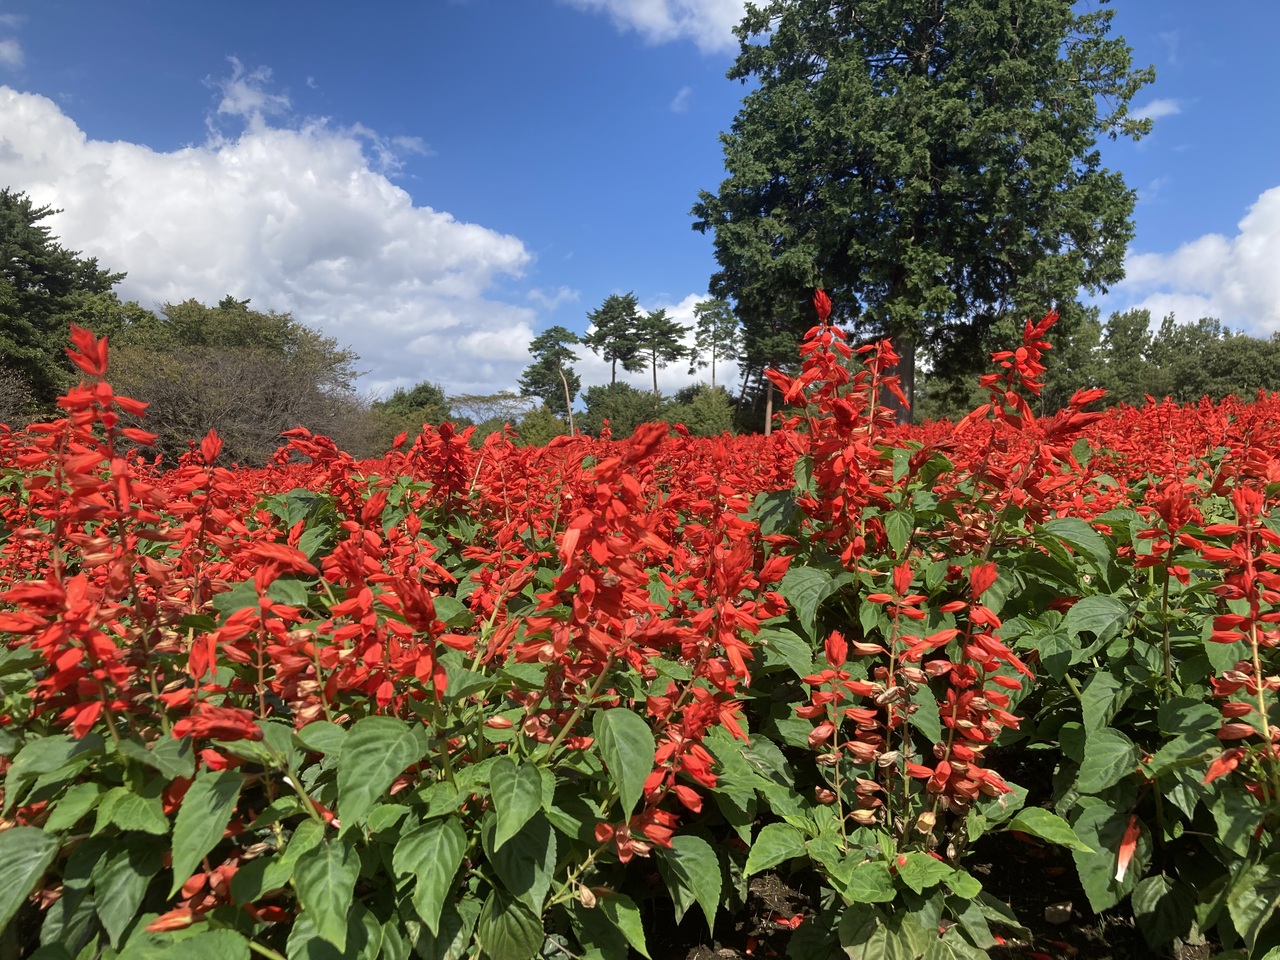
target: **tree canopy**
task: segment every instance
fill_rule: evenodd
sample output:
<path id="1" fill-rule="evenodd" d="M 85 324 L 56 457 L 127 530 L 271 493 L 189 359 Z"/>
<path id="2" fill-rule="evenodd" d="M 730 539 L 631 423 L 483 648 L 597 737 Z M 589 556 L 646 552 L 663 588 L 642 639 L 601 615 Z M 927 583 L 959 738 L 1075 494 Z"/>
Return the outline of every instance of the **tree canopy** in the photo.
<path id="1" fill-rule="evenodd" d="M 617 384 L 616 372 L 618 363 L 628 372 L 638 372 L 645 369 L 648 364 L 645 358 L 637 356 L 641 346 L 637 334 L 641 320 L 637 299 L 632 291 L 623 295 L 614 294 L 609 296 L 597 310 L 588 312 L 587 316 L 593 327 L 580 341 L 611 365 L 611 384 Z"/>
<path id="2" fill-rule="evenodd" d="M 580 342 L 576 335 L 563 326 L 554 326 L 534 339 L 528 348 L 535 361 L 522 374 L 519 381 L 520 391 L 523 396 L 538 397 L 555 416 L 572 418 L 572 404 L 581 386 L 581 379 L 571 365 L 577 358 L 571 346 Z"/>
<path id="3" fill-rule="evenodd" d="M 717 361 L 738 359 L 740 330 L 738 320 L 729 303 L 721 299 L 711 299 L 698 302 L 694 307 L 695 325 L 694 329 L 695 343 L 691 354 L 690 375 L 709 365 L 711 377 L 710 384 L 713 391 L 716 387 Z"/>
<path id="4" fill-rule="evenodd" d="M 120 305 L 111 288 L 125 276 L 99 268 L 96 258 L 84 258 L 60 245 L 44 220 L 60 212 L 49 206 L 36 206 L 26 194 L 0 188 L 0 365 L 17 374 L 29 387 L 35 400 L 48 405 L 63 387 L 71 372 L 64 353 L 71 321 L 88 326 L 94 310 L 118 309 Z"/>
<path id="5" fill-rule="evenodd" d="M 684 335 L 688 332 L 687 328 L 668 316 L 664 308 L 643 316 L 636 327 L 637 355 L 651 368 L 654 397 L 659 397 L 657 370 L 689 356 L 689 350 L 684 344 Z"/>
<path id="6" fill-rule="evenodd" d="M 899 372 L 910 395 L 916 343 L 927 345 L 934 367 L 967 373 L 982 359 L 998 321 L 1060 309 L 1067 320 L 1079 317 L 1078 290 L 1100 291 L 1120 279 L 1135 198 L 1120 175 L 1102 167 L 1097 137 L 1142 136 L 1151 123 L 1128 116 L 1129 102 L 1154 71 L 1133 69 L 1126 41 L 1108 36 L 1113 11 L 1091 5 L 1078 13 L 1072 0 L 776 0 L 749 8 L 737 32 L 742 48 L 729 77 L 759 84 L 745 98 L 730 132 L 722 135 L 727 176 L 716 193 L 703 192 L 693 210 L 696 229 L 714 231 L 719 270 L 712 276 L 711 294 L 734 301 L 742 323 L 748 367 L 762 362 L 762 351 L 782 334 L 794 341 L 812 324 L 811 289 L 825 286 L 836 306 L 833 319 L 865 335 L 893 336 L 904 362 Z"/>

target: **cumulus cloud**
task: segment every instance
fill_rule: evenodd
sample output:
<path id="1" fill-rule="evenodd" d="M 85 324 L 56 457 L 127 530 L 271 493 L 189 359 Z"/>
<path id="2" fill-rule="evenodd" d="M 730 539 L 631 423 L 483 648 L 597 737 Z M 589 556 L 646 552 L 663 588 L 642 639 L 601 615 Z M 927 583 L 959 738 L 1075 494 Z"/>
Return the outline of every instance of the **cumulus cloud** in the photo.
<path id="1" fill-rule="evenodd" d="M 15 39 L 9 38 L 0 40 L 0 66 L 15 69 L 21 67 L 24 61 L 23 52 L 20 43 Z"/>
<path id="2" fill-rule="evenodd" d="M 1169 98 L 1155 99 L 1144 105 L 1130 111 L 1130 117 L 1135 120 L 1150 119 L 1155 120 L 1181 113 L 1181 106 L 1178 100 Z"/>
<path id="3" fill-rule="evenodd" d="M 339 129 L 323 120 L 293 121 L 287 96 L 267 89 L 269 74 L 234 63 L 230 78 L 219 82 L 214 125 L 239 117 L 244 128 L 235 135 L 214 128 L 206 143 L 164 153 L 141 144 L 93 140 L 49 98 L 0 87 L 0 182 L 64 211 L 48 222 L 67 247 L 98 257 L 104 267 L 129 272 L 120 293 L 147 306 L 194 297 L 210 304 L 227 294 L 251 299 L 257 308 L 283 310 L 359 352 L 364 389 L 384 392 L 424 380 L 442 383 L 448 392 L 489 392 L 513 385 L 527 359 L 525 351 L 538 317 L 533 306 L 487 298 L 484 293 L 499 277 L 520 277 L 533 258 L 520 240 L 421 204 L 388 178 L 397 151 L 426 148 L 420 143 L 384 141 L 366 128 Z"/>
<path id="4" fill-rule="evenodd" d="M 699 302 L 707 299 L 707 294 L 692 293 L 677 302 L 656 302 L 652 305 L 639 304 L 641 312 L 648 313 L 661 308 L 666 310 L 668 316 L 688 329 L 683 343 L 690 349 L 694 344 L 694 306 Z M 657 371 L 658 389 L 667 397 L 682 389 L 701 382 L 710 383 L 710 368 L 698 370 L 696 374 L 690 376 L 688 360 L 682 360 Z M 610 383 L 611 366 L 583 345 L 575 348 L 578 359 L 575 368 L 581 377 L 584 387 Z M 718 358 L 716 368 L 716 386 L 725 386 L 732 394 L 736 391 L 741 372 L 736 363 Z M 619 365 L 617 379 L 628 383 L 638 389 L 651 391 L 653 387 L 653 375 L 650 369 L 635 373 L 625 372 Z"/>
<path id="5" fill-rule="evenodd" d="M 1280 185 L 1263 192 L 1238 225 L 1235 237 L 1209 233 L 1183 245 L 1171 253 L 1147 253 L 1132 255 L 1126 261 L 1126 280 L 1116 288 L 1116 295 L 1129 301 L 1128 306 L 1150 309 L 1155 320 L 1173 311 L 1182 321 L 1193 321 L 1202 317 L 1216 317 L 1231 327 L 1264 336 L 1280 330 L 1280 199 Z"/>
<path id="6" fill-rule="evenodd" d="M 564 304 L 577 302 L 580 298 L 580 291 L 562 285 L 550 293 L 536 288 L 528 291 L 526 297 L 529 301 L 539 306 L 547 312 L 552 312 Z"/>
<path id="7" fill-rule="evenodd" d="M 669 108 L 671 112 L 679 114 L 687 112 L 691 104 L 693 93 L 692 87 L 686 85 L 681 87 L 669 104 Z"/>
<path id="8" fill-rule="evenodd" d="M 635 31 L 649 42 L 660 43 L 691 39 L 703 52 L 724 52 L 736 50 L 738 44 L 731 31 L 742 19 L 745 5 L 744 0 L 561 0 L 569 5 L 581 10 L 607 14 L 620 29 Z"/>

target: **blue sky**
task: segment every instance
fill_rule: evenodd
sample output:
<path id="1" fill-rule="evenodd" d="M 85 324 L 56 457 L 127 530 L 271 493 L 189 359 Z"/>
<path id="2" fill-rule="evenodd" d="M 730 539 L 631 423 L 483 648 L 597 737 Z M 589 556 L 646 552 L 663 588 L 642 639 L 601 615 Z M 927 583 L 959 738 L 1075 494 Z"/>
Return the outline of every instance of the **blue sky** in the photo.
<path id="1" fill-rule="evenodd" d="M 193 296 L 211 303 L 227 292 L 294 315 L 359 351 L 366 390 L 383 392 L 427 378 L 458 394 L 514 387 L 530 338 L 555 323 L 585 332 L 586 314 L 611 293 L 634 290 L 643 306 L 688 318 L 714 267 L 711 240 L 692 231 L 688 212 L 700 189 L 715 189 L 724 175 L 717 134 L 731 124 L 744 88 L 724 78 L 737 47 L 729 31 L 741 12 L 741 0 L 395 0 L 357 7 L 328 0 L 195 4 L 148 0 L 0 0 L 0 182 L 64 209 L 53 225 L 66 244 L 130 274 L 121 291 L 148 306 Z M 1143 305 L 1190 320 L 1208 314 L 1255 333 L 1280 330 L 1280 81 L 1262 44 L 1280 29 L 1280 4 L 1270 0 L 1207 4 L 1185 0 L 1117 0 L 1117 29 L 1159 76 L 1135 101 L 1156 118 L 1155 132 L 1140 143 L 1103 144 L 1105 160 L 1140 192 L 1128 278 L 1102 302 L 1106 309 Z M 587 353 L 579 369 L 588 384 L 607 380 L 607 367 Z M 662 373 L 668 391 L 691 382 L 683 366 Z"/>

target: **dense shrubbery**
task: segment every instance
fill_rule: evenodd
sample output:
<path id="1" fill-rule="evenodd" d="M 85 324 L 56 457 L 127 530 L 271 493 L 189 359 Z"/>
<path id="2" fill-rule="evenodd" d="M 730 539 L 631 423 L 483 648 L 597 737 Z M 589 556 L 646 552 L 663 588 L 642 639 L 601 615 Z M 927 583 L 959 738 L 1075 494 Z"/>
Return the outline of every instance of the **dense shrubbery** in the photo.
<path id="1" fill-rule="evenodd" d="M 1092 908 L 1128 910 L 1155 947 L 1200 934 L 1259 958 L 1276 945 L 1280 714 L 1275 709 L 1280 540 L 1272 514 L 1280 488 L 1280 399 L 1088 412 L 1097 392 L 1083 392 L 1051 419 L 1031 414 L 1049 322 L 1033 325 L 983 382 L 988 400 L 959 423 L 897 429 L 879 399 L 896 387 L 887 343 L 851 351 L 829 325 L 811 331 L 799 376 L 773 379 L 796 415 L 771 437 L 696 439 L 649 424 L 624 443 L 567 437 L 542 448 L 518 448 L 498 433 L 473 450 L 468 429 L 428 428 L 382 460 L 357 462 L 325 438 L 294 430 L 274 467 L 227 471 L 215 432 L 167 473 L 123 451 L 149 439 L 121 419 L 142 411 L 108 387 L 106 343 L 77 330 L 73 360 L 90 379 L 61 400 L 64 419 L 0 438 L 3 603 L 0 702 L 0 925 L 6 951 L 43 957 L 389 957 L 622 957 L 671 915 L 728 932 L 754 874 L 781 871 L 808 906 L 778 921 L 794 958 L 978 958 L 1019 923 L 965 866 L 1009 830 L 1069 848 Z M 1012 771 L 1037 756 L 1053 776 L 1019 784 Z"/>

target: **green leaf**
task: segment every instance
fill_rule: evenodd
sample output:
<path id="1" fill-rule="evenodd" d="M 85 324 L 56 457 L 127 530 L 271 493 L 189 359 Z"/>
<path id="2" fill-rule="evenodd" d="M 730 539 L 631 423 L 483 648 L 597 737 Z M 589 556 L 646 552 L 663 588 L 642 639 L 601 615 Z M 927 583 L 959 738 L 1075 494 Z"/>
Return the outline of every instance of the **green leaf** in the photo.
<path id="1" fill-rule="evenodd" d="M 714 930 L 715 917 L 720 901 L 723 879 L 719 859 L 711 845 L 702 838 L 687 834 L 679 834 L 672 838 L 670 849 L 657 848 L 659 855 L 658 864 L 672 898 L 677 922 L 682 920 L 689 907 L 696 903 L 701 905 L 708 924 L 709 931 Z"/>
<path id="2" fill-rule="evenodd" d="M 647 950 L 640 911 L 630 897 L 622 894 L 613 893 L 599 898 L 596 909 L 600 910 L 611 923 L 621 932 L 633 949 L 648 959 L 649 955 Z"/>
<path id="3" fill-rule="evenodd" d="M 179 938 L 173 935 L 148 935 L 154 938 L 151 942 L 134 947 L 135 938 L 131 938 L 129 944 L 121 955 L 121 960 L 248 960 L 250 953 L 249 942 L 237 931 L 229 929 L 205 930 Z"/>
<path id="4" fill-rule="evenodd" d="M 539 768 L 531 763 L 523 763 L 518 766 L 510 757 L 504 756 L 497 759 L 490 768 L 490 780 L 491 798 L 497 818 L 497 826 L 494 843 L 496 848 L 500 848 L 511 837 L 515 835 L 542 806 L 542 780 Z"/>
<path id="5" fill-rule="evenodd" d="M 556 836 L 547 819 L 540 813 L 529 820 L 519 832 L 500 848 L 495 848 L 495 817 L 486 817 L 481 826 L 481 838 L 483 847 L 491 865 L 506 889 L 540 915 L 550 886 L 556 863 Z"/>
<path id="6" fill-rule="evenodd" d="M 1125 734 L 1110 727 L 1087 731 L 1085 740 L 1084 757 L 1077 776 L 1076 787 L 1083 794 L 1097 794 L 1135 772 L 1138 767 L 1139 749 Z"/>
<path id="7" fill-rule="evenodd" d="M 1055 844 L 1088 853 L 1095 852 L 1080 840 L 1067 821 L 1048 810 L 1040 807 L 1031 807 L 1022 809 L 1008 824 L 1008 829 L 1019 831 Z"/>
<path id="8" fill-rule="evenodd" d="M 822 603 L 852 579 L 846 573 L 834 578 L 824 570 L 806 566 L 792 566 L 784 576 L 778 587 L 779 591 L 797 614 L 801 625 L 811 639 L 815 638 L 817 613 Z"/>
<path id="9" fill-rule="evenodd" d="M 348 931 L 348 915 L 352 910 L 355 884 L 359 875 L 360 867 L 359 856 L 342 840 L 326 839 L 313 849 L 299 857 L 293 871 L 294 885 L 300 902 L 315 928 L 316 935 L 332 944 L 340 951 L 345 951 Z"/>
<path id="10" fill-rule="evenodd" d="M 1116 637 L 1127 623 L 1131 615 L 1132 609 L 1113 597 L 1103 595 L 1085 596 L 1075 603 L 1067 612 L 1062 625 L 1069 636 L 1075 638 L 1081 633 L 1092 633 L 1095 637 L 1095 642 L 1089 649 L 1098 647 Z M 1073 664 L 1088 655 L 1077 653 L 1073 658 Z"/>
<path id="11" fill-rule="evenodd" d="M 410 725 L 393 717 L 369 716 L 356 721 L 343 741 L 339 752 L 338 773 L 339 812 L 344 832 L 362 818 L 386 792 L 397 777 L 426 754 L 430 746 L 429 735 L 421 725 Z"/>
<path id="12" fill-rule="evenodd" d="M 593 732 L 605 765 L 618 792 L 625 816 L 630 816 L 642 794 L 644 783 L 654 766 L 656 746 L 652 731 L 646 722 L 636 713 L 626 708 L 620 707 L 597 712 L 593 724 Z"/>
<path id="13" fill-rule="evenodd" d="M 527 905 L 500 888 L 494 888 L 483 905 L 476 924 L 476 935 L 482 949 L 489 960 L 530 960 L 541 950 L 545 937 L 541 920 Z"/>
<path id="14" fill-rule="evenodd" d="M 1227 903 L 1232 922 L 1252 952 L 1259 936 L 1280 903 L 1280 855 L 1273 855 L 1259 864 L 1251 865 L 1239 875 L 1228 894 Z"/>
<path id="15" fill-rule="evenodd" d="M 771 823 L 761 829 L 750 849 L 744 873 L 748 877 L 790 859 L 807 856 L 807 852 L 804 842 L 804 836 L 798 828 L 785 823 Z"/>
<path id="16" fill-rule="evenodd" d="M 173 839 L 173 883 L 169 894 L 172 898 L 191 876 L 196 866 L 220 841 L 234 811 L 244 779 L 243 775 L 234 770 L 214 771 L 205 770 L 198 774 L 185 796 L 175 821 Z"/>
<path id="17" fill-rule="evenodd" d="M 347 735 L 347 730 L 338 724 L 329 721 L 321 720 L 307 725 L 293 735 L 299 744 L 308 751 L 328 756 L 335 756 L 339 754 L 343 743 Z"/>
<path id="18" fill-rule="evenodd" d="M 1106 539 L 1084 520 L 1073 517 L 1064 517 L 1051 520 L 1043 525 L 1043 529 L 1074 549 L 1106 580 L 1112 561 L 1111 551 Z"/>
<path id="19" fill-rule="evenodd" d="M 97 805 L 102 794 L 101 787 L 96 783 L 91 782 L 74 785 L 67 792 L 56 804 L 45 823 L 44 828 L 48 833 L 55 833 L 72 828 L 91 810 Z"/>
<path id="20" fill-rule="evenodd" d="M 189 737 L 177 738 L 166 736 L 158 739 L 147 746 L 133 740 L 125 740 L 120 743 L 118 749 L 122 755 L 146 764 L 164 775 L 167 779 L 190 778 L 194 773 L 194 751 Z"/>
<path id="21" fill-rule="evenodd" d="M 405 923 L 411 930 L 409 937 L 414 954 L 422 960 L 461 960 L 469 954 L 468 948 L 481 906 L 480 902 L 472 897 L 464 897 L 457 904 L 446 904 L 441 917 L 438 932 L 434 936 L 420 924 Z"/>
<path id="22" fill-rule="evenodd" d="M 1100 803 L 1086 808 L 1073 824 L 1074 831 L 1083 844 L 1096 851 L 1090 854 L 1076 848 L 1072 853 L 1080 880 L 1094 912 L 1100 913 L 1116 905 L 1129 894 L 1144 875 L 1151 858 L 1152 844 L 1149 830 L 1142 824 L 1135 852 L 1122 881 L 1115 881 L 1120 846 L 1129 822 L 1129 814 L 1117 811 L 1105 804 Z"/>
<path id="23" fill-rule="evenodd" d="M 867 861 L 856 865 L 840 892 L 847 904 L 891 902 L 897 898 L 898 890 L 886 863 L 882 861 Z"/>
<path id="24" fill-rule="evenodd" d="M 840 944 L 849 960 L 918 960 L 928 946 L 929 936 L 912 917 L 901 913 L 887 918 L 879 909 L 866 905 L 854 905 L 845 910 L 838 928 Z"/>
<path id="25" fill-rule="evenodd" d="M 347 935 L 344 947 L 338 948 L 320 935 L 314 918 L 306 912 L 297 917 L 290 932 L 286 947 L 287 960 L 379 960 L 382 946 L 382 928 L 375 915 L 359 903 L 354 903 L 347 921 Z"/>
<path id="26" fill-rule="evenodd" d="M 1108 725 L 1128 699 L 1133 689 L 1132 684 L 1108 672 L 1098 670 L 1090 679 L 1082 692 L 1081 699 L 1082 718 L 1086 730 L 1098 730 Z"/>
<path id="27" fill-rule="evenodd" d="M 456 816 L 431 821 L 404 835 L 396 845 L 393 856 L 393 868 L 398 878 L 411 874 L 416 880 L 413 896 L 414 907 L 433 935 L 439 934 L 442 911 L 467 848 L 467 837 L 462 825 Z"/>
<path id="28" fill-rule="evenodd" d="M 921 684 L 911 698 L 911 703 L 915 704 L 917 708 L 908 718 L 908 722 L 918 730 L 931 741 L 936 743 L 942 741 L 943 737 L 938 702 L 933 693 L 927 684 Z"/>
<path id="29" fill-rule="evenodd" d="M 159 873 L 163 865 L 163 852 L 161 844 L 144 838 L 131 838 L 133 842 L 96 865 L 92 875 L 95 893 L 95 908 L 113 947 L 119 947 L 123 935 L 136 918 L 152 878 Z"/>
<path id="30" fill-rule="evenodd" d="M 911 537 L 914 530 L 914 517 L 901 511 L 894 511 L 884 515 L 883 519 L 892 555 L 896 558 L 901 557 L 905 548 Z"/>
<path id="31" fill-rule="evenodd" d="M 100 755 L 105 751 L 101 735 L 91 733 L 80 739 L 59 736 L 30 739 L 17 754 L 5 776 L 5 795 L 4 806 L 0 813 L 7 814 L 24 794 L 26 785 L 44 775 L 58 770 L 78 760 Z"/>
<path id="32" fill-rule="evenodd" d="M 100 831 L 108 823 L 114 824 L 124 831 L 140 831 L 157 835 L 166 835 L 169 830 L 169 823 L 163 812 L 163 803 L 157 789 L 158 781 L 142 793 L 137 793 L 126 787 L 114 787 L 106 793 L 99 805 L 95 833 Z"/>
<path id="33" fill-rule="evenodd" d="M 900 856 L 897 871 L 898 877 L 909 887 L 917 893 L 921 893 L 950 879 L 954 872 L 954 868 L 925 853 L 911 852 Z"/>
<path id="34" fill-rule="evenodd" d="M 0 877 L 5 878 L 0 885 L 0 934 L 7 927 L 19 908 L 40 880 L 59 850 L 59 840 L 34 827 L 16 826 L 0 832 Z"/>
<path id="35" fill-rule="evenodd" d="M 1153 875 L 1142 880 L 1135 887 L 1130 898 L 1136 923 L 1150 946 L 1158 950 L 1169 946 L 1175 937 L 1187 937 L 1195 916 L 1196 898 L 1186 886 L 1164 875 Z"/>
<path id="36" fill-rule="evenodd" d="M 782 659 L 797 677 L 803 677 L 813 673 L 813 647 L 789 629 L 762 629 L 759 635 L 759 639 L 768 653 L 773 653 Z"/>

